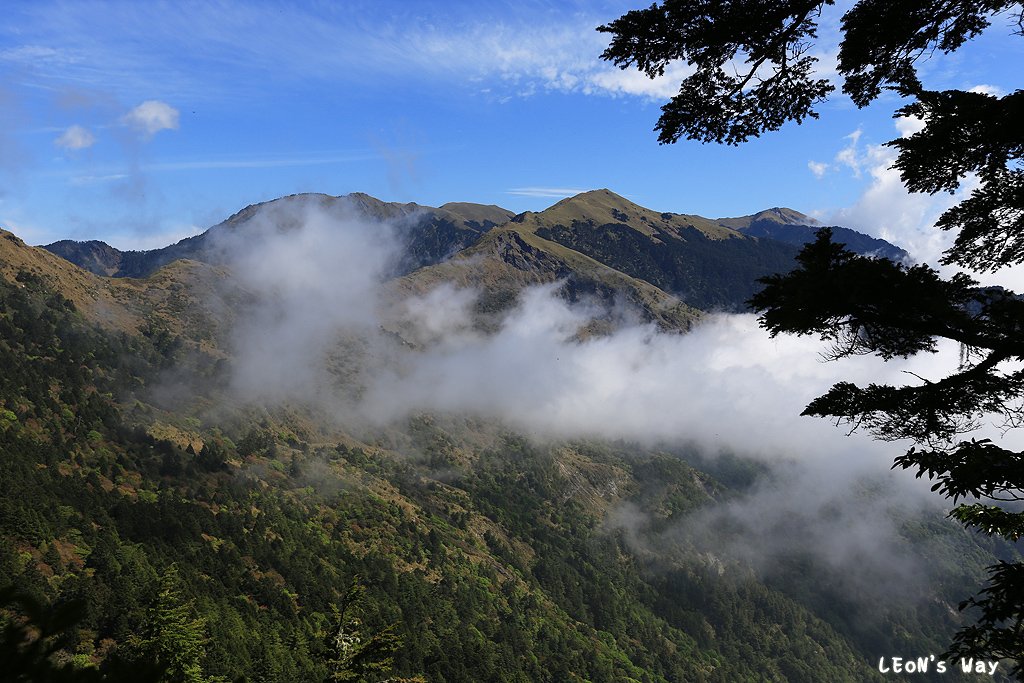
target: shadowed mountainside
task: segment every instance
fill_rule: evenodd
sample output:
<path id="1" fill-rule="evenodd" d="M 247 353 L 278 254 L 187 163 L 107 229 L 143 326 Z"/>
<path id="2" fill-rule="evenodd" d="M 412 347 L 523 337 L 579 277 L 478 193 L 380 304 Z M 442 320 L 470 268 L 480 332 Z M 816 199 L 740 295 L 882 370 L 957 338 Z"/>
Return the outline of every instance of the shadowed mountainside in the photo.
<path id="1" fill-rule="evenodd" d="M 767 238 L 799 246 L 812 242 L 818 229 L 822 227 L 821 223 L 810 217 L 790 209 L 776 207 L 752 215 L 734 218 L 717 218 L 718 223 L 735 229 L 749 236 Z M 905 250 L 882 239 L 874 238 L 859 232 L 839 226 L 830 226 L 833 242 L 844 245 L 856 253 L 907 264 L 911 262 L 910 256 Z"/>
<path id="2" fill-rule="evenodd" d="M 743 310 L 747 299 L 759 289 L 757 279 L 767 275 L 786 272 L 793 266 L 797 249 L 791 245 L 755 238 L 701 217 L 651 211 L 603 188 L 563 200 L 541 213 L 528 212 L 513 218 L 515 227 L 579 252 L 632 277 L 643 280 L 701 310 Z"/>

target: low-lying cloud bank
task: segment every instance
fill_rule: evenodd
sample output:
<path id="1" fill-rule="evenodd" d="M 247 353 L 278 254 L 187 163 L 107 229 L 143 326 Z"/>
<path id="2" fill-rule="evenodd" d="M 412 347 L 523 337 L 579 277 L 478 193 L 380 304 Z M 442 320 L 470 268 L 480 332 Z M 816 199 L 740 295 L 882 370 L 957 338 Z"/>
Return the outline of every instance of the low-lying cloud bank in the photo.
<path id="1" fill-rule="evenodd" d="M 820 360 L 821 343 L 814 339 L 789 337 L 769 338 L 752 315 L 710 315 L 688 335 L 659 332 L 653 325 L 628 326 L 606 336 L 578 341 L 573 336 L 593 312 L 571 306 L 556 295 L 557 284 L 525 289 L 520 302 L 494 336 L 474 335 L 457 325 L 428 348 L 403 356 L 400 362 L 379 370 L 370 382 L 361 407 L 367 417 L 388 421 L 416 411 L 432 410 L 500 417 L 525 432 L 564 438 L 587 436 L 654 442 L 687 439 L 772 460 L 811 457 L 871 447 L 871 440 L 845 434 L 823 421 L 797 417 L 806 404 L 840 377 L 866 379 L 883 375 L 899 381 L 896 367 L 881 367 L 865 358 L 829 365 Z M 417 302 L 425 307 L 430 299 L 468 299 L 467 294 L 444 287 Z M 923 375 L 935 375 L 935 358 L 900 365 Z M 446 313 L 454 321 L 463 316 Z"/>
<path id="2" fill-rule="evenodd" d="M 380 286 L 397 256 L 395 227 L 358 218 L 354 211 L 329 212 L 309 206 L 266 207 L 242 228 L 218 234 L 213 248 L 229 267 L 238 305 L 227 313 L 234 318 L 231 343 L 232 367 L 229 388 L 242 400 L 254 403 L 299 400 L 325 403 L 331 401 L 329 367 L 342 337 L 354 335 L 371 340 L 379 331 Z"/>
<path id="3" fill-rule="evenodd" d="M 226 238 L 221 246 L 231 255 L 235 283 L 248 297 L 235 312 L 231 390 L 250 403 L 304 400 L 336 415 L 342 423 L 363 426 L 396 424 L 417 413 L 450 413 L 496 419 L 535 439 L 608 438 L 648 444 L 681 443 L 695 445 L 710 456 L 723 451 L 773 464 L 776 475 L 740 497 L 690 520 L 706 532 L 727 526 L 738 531 L 720 550 L 757 567 L 800 548 L 847 575 L 852 591 L 902 576 L 910 580 L 918 567 L 895 528 L 893 517 L 945 504 L 909 473 L 889 473 L 893 457 L 910 444 L 881 443 L 822 420 L 798 416 L 807 403 L 837 381 L 907 383 L 939 378 L 954 370 L 960 354 L 953 344 L 942 345 L 939 353 L 886 364 L 869 356 L 824 363 L 818 339 L 787 336 L 769 338 L 752 315 L 710 315 L 689 334 L 665 333 L 648 324 L 627 324 L 605 336 L 580 339 L 577 330 L 601 310 L 560 299 L 557 283 L 525 289 L 496 332 L 484 333 L 473 322 L 478 292 L 443 284 L 422 295 L 395 300 L 382 285 L 398 257 L 403 227 L 369 222 L 343 210 L 329 214 L 308 208 L 301 216 L 265 216 Z M 869 481 L 875 493 L 863 495 Z"/>
<path id="4" fill-rule="evenodd" d="M 646 442 L 688 440 L 712 450 L 726 449 L 767 460 L 855 458 L 888 465 L 898 445 L 876 443 L 867 434 L 850 434 L 823 420 L 798 417 L 805 405 L 837 381 L 915 383 L 914 375 L 935 380 L 956 369 L 957 347 L 944 344 L 939 353 L 888 363 L 867 356 L 824 363 L 819 339 L 788 336 L 768 337 L 753 315 L 710 315 L 689 334 L 665 333 L 648 324 L 627 325 L 608 335 L 580 340 L 575 333 L 600 311 L 588 305 L 570 304 L 558 296 L 558 283 L 527 288 L 496 332 L 485 334 L 472 325 L 478 292 L 446 284 L 397 304 L 386 299 L 382 284 L 399 255 L 402 229 L 339 213 L 308 210 L 281 231 L 282 217 L 271 215 L 228 237 L 223 244 L 238 285 L 252 296 L 235 327 L 232 387 L 247 401 L 298 399 L 337 403 L 327 407 L 346 416 L 385 425 L 419 412 L 448 412 L 497 418 L 530 435 L 557 438 L 598 437 Z M 358 401 L 341 401 L 328 368 L 337 363 L 339 341 L 359 339 Z M 385 327 L 416 343 L 414 348 L 403 345 Z"/>

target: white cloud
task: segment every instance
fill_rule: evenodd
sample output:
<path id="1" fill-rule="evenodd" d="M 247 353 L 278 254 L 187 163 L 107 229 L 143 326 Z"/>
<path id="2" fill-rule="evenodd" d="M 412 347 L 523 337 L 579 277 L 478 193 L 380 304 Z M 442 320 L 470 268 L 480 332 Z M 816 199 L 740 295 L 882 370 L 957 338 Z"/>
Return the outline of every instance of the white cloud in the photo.
<path id="1" fill-rule="evenodd" d="M 849 144 L 838 152 L 835 157 L 835 163 L 841 166 L 845 166 L 851 170 L 856 178 L 860 178 L 862 161 L 858 145 L 860 139 L 863 133 L 862 129 L 859 128 L 843 138 L 850 140 Z"/>
<path id="2" fill-rule="evenodd" d="M 605 336 L 580 340 L 574 334 L 596 311 L 557 297 L 558 283 L 523 289 L 517 306 L 488 334 L 473 325 L 477 292 L 446 283 L 395 306 L 382 296 L 380 285 L 396 241 L 388 238 L 389 228 L 340 214 L 282 204 L 226 238 L 233 276 L 245 295 L 245 305 L 236 306 L 231 386 L 240 400 L 256 403 L 281 400 L 313 403 L 350 430 L 399 425 L 411 415 L 425 413 L 492 419 L 535 439 L 608 438 L 651 445 L 686 444 L 709 456 L 725 452 L 770 462 L 778 476 L 766 478 L 759 488 L 704 511 L 715 519 L 735 517 L 755 556 L 773 557 L 771 529 L 788 529 L 782 553 L 795 548 L 820 552 L 867 581 L 863 563 L 850 563 L 854 557 L 880 556 L 903 546 L 888 521 L 889 506 L 939 505 L 943 502 L 908 472 L 890 473 L 891 459 L 908 445 L 877 442 L 859 431 L 851 436 L 828 421 L 798 416 L 808 402 L 838 380 L 903 384 L 917 381 L 905 370 L 933 381 L 955 370 L 960 356 L 955 344 L 942 344 L 939 353 L 885 363 L 868 356 L 827 363 L 820 361 L 821 342 L 811 337 L 768 337 L 753 315 L 711 315 L 687 335 L 663 333 L 652 325 L 628 324 Z M 412 347 L 381 331 L 382 324 L 399 331 Z M 890 485 L 858 487 L 865 475 Z M 1012 433 L 1003 444 L 1017 449 L 1019 440 Z M 886 490 L 865 501 L 862 490 Z M 792 543 L 795 524 L 804 543 Z M 1001 438 L 993 428 L 978 436 Z"/>
<path id="3" fill-rule="evenodd" d="M 897 154 L 894 149 L 881 145 L 867 145 L 863 150 L 849 156 L 847 166 L 857 173 L 865 169 L 871 181 L 852 205 L 825 213 L 824 223 L 845 226 L 886 240 L 907 250 L 913 260 L 936 268 L 947 277 L 963 269 L 950 266 L 940 266 L 939 261 L 955 239 L 954 233 L 937 229 L 934 224 L 947 209 L 964 200 L 979 185 L 975 176 L 964 177 L 959 189 L 952 195 L 943 192 L 933 195 L 909 192 L 901 179 L 899 171 L 893 167 Z M 967 273 L 985 285 L 1000 285 L 1019 292 L 1024 291 L 1024 266 L 1015 266 L 987 274 Z M 902 137 L 907 137 L 923 129 L 925 122 L 916 118 L 901 117 L 894 124 Z"/>
<path id="4" fill-rule="evenodd" d="M 140 104 L 123 117 L 123 122 L 141 132 L 147 136 L 151 136 L 160 131 L 179 129 L 179 111 L 166 103 L 158 100 L 149 100 Z"/>
<path id="5" fill-rule="evenodd" d="M 32 44 L 0 51 L 0 59 L 17 60 L 44 74 L 48 79 L 115 91 L 123 98 L 134 97 L 157 81 L 166 95 L 198 101 L 224 92 L 257 94 L 263 82 L 380 83 L 383 76 L 420 83 L 430 79 L 464 84 L 479 91 L 490 90 L 497 96 L 527 96 L 548 91 L 663 99 L 674 94 L 686 67 L 673 65 L 666 76 L 651 80 L 636 70 L 622 71 L 599 59 L 610 38 L 594 29 L 616 15 L 616 10 L 552 10 L 543 17 L 525 8 L 482 9 L 469 14 L 438 5 L 413 19 L 410 13 L 383 8 L 369 21 L 361 9 L 346 2 L 311 10 L 296 8 L 284 14 L 262 4 L 229 2 L 204 3 L 185 10 L 173 4 L 160 8 L 157 22 L 151 7 L 128 2 L 106 6 L 102 22 L 88 5 L 71 4 L 37 9 Z M 111 26 L 148 36 L 144 46 L 108 39 Z M 203 68 L 185 69 L 164 56 L 188 53 Z M 50 44 L 76 46 L 72 55 L 44 46 Z"/>
<path id="6" fill-rule="evenodd" d="M 905 138 L 913 135 L 923 130 L 926 124 L 924 120 L 919 117 L 913 116 L 902 116 L 895 119 L 895 125 L 901 137 Z"/>
<path id="7" fill-rule="evenodd" d="M 909 192 L 901 180 L 899 172 L 892 166 L 896 158 L 896 151 L 883 145 L 871 144 L 860 146 L 863 130 L 859 129 L 844 137 L 848 143 L 838 151 L 831 164 L 812 162 L 811 170 L 820 177 L 826 173 L 846 168 L 855 179 L 866 175 L 869 181 L 860 196 L 852 205 L 834 210 L 821 212 L 820 219 L 827 224 L 840 225 L 885 239 L 907 250 L 914 261 L 936 265 L 942 253 L 951 243 L 951 236 L 933 228 L 935 222 L 944 210 L 961 199 L 969 186 L 953 197 L 945 193 L 934 196 Z M 901 117 L 896 119 L 895 126 L 901 137 L 908 137 L 924 129 L 924 121 L 915 117 Z"/>
<path id="8" fill-rule="evenodd" d="M 837 32 L 827 37 L 819 31 L 822 40 L 819 44 L 818 49 L 810 55 L 817 59 L 812 72 L 812 76 L 817 79 L 828 79 L 834 87 L 841 90 L 842 82 L 838 69 L 838 61 L 839 51 L 838 42 L 827 42 L 829 37 L 836 41 L 842 36 Z"/>
<path id="9" fill-rule="evenodd" d="M 91 147 L 95 142 L 95 136 L 87 129 L 79 125 L 72 125 L 63 132 L 53 143 L 57 146 L 71 151 L 85 149 Z"/>
<path id="10" fill-rule="evenodd" d="M 506 191 L 506 194 L 534 197 L 561 198 L 573 196 L 588 191 L 587 189 L 573 188 L 559 188 L 537 187 L 524 187 L 520 188 L 513 188 Z"/>
<path id="11" fill-rule="evenodd" d="M 937 265 L 942 253 L 951 243 L 951 236 L 934 228 L 934 223 L 945 210 L 963 198 L 964 190 L 953 196 L 947 194 L 931 195 L 909 192 L 903 183 L 898 170 L 892 167 L 896 154 L 895 150 L 879 145 L 869 145 L 860 163 L 869 171 L 870 183 L 853 205 L 837 210 L 827 222 L 846 226 L 887 240 L 907 250 L 915 261 Z"/>
<path id="12" fill-rule="evenodd" d="M 495 79 L 513 88 L 518 96 L 528 97 L 542 91 L 574 92 L 589 95 L 632 96 L 658 100 L 668 99 L 678 92 L 679 82 L 693 71 L 685 63 L 673 63 L 667 67 L 665 75 L 652 79 L 637 69 L 620 69 L 598 58 L 609 40 L 593 30 L 600 20 L 588 20 L 544 26 L 524 26 L 500 23 L 495 25 L 470 25 L 442 32 L 410 28 L 399 50 L 405 58 L 427 71 L 469 74 L 472 81 L 491 84 Z"/>
<path id="13" fill-rule="evenodd" d="M 234 375 L 231 387 L 245 400 L 255 401 L 284 399 L 328 404 L 335 399 L 335 377 L 326 371 L 338 359 L 333 355 L 342 335 L 366 335 L 377 332 L 381 280 L 388 265 L 393 262 L 398 242 L 389 226 L 368 222 L 346 210 L 344 203 L 334 205 L 336 210 L 330 213 L 300 198 L 263 208 L 242 230 L 221 233 L 216 246 L 233 265 L 234 280 L 253 302 L 233 312 L 239 318 L 233 334 Z"/>
<path id="14" fill-rule="evenodd" d="M 265 210 L 243 229 L 227 234 L 223 246 L 236 280 L 253 306 L 232 311 L 237 317 L 232 386 L 249 401 L 288 399 L 322 402 L 327 411 L 384 425 L 422 411 L 473 415 L 498 419 L 529 434 L 559 438 L 600 437 L 648 442 L 688 440 L 714 451 L 724 448 L 773 461 L 830 457 L 868 458 L 887 469 L 893 453 L 892 444 L 878 444 L 862 433 L 849 438 L 827 421 L 798 417 L 806 404 L 836 381 L 908 383 L 904 369 L 933 380 L 955 370 L 959 355 L 954 345 L 944 345 L 943 353 L 883 364 L 871 356 L 821 363 L 818 339 L 784 336 L 769 338 L 752 315 L 712 315 L 686 335 L 661 333 L 651 325 L 627 324 L 608 336 L 576 341 L 575 332 L 599 310 L 568 303 L 556 296 L 559 283 L 526 289 L 493 335 L 472 327 L 477 292 L 445 285 L 394 306 L 381 296 L 380 284 L 396 254 L 391 228 L 346 214 L 343 203 L 324 211 L 297 200 Z M 362 337 L 355 366 L 358 377 L 343 387 L 329 369 L 344 361 L 335 350 L 340 340 Z M 415 351 L 380 333 L 382 324 L 416 343 Z M 349 393 L 357 383 L 357 400 Z"/>
<path id="15" fill-rule="evenodd" d="M 688 65 L 678 63 L 668 66 L 665 74 L 652 79 L 638 69 L 628 69 L 610 68 L 597 71 L 588 77 L 588 85 L 582 89 L 587 93 L 602 92 L 614 95 L 631 95 L 660 100 L 667 100 L 678 94 L 680 82 L 694 72 L 693 68 Z"/>
<path id="16" fill-rule="evenodd" d="M 383 422 L 423 410 L 497 417 L 526 432 L 564 438 L 587 437 L 621 438 L 646 442 L 690 440 L 710 450 L 726 449 L 775 461 L 821 457 L 822 453 L 872 459 L 887 466 L 893 446 L 876 444 L 865 435 L 850 438 L 826 421 L 798 417 L 806 403 L 837 380 L 906 382 L 905 368 L 932 379 L 955 368 L 957 352 L 883 365 L 873 358 L 856 358 L 837 363 L 820 362 L 821 341 L 792 337 L 769 338 L 751 315 L 712 316 L 688 335 L 663 334 L 648 326 L 627 327 L 607 337 L 573 343 L 570 338 L 591 312 L 572 307 L 553 296 L 553 285 L 525 291 L 519 306 L 495 336 L 455 336 L 375 372 L 365 394 L 363 413 Z M 444 319 L 460 320 L 448 311 Z"/>
<path id="17" fill-rule="evenodd" d="M 863 130 L 859 128 L 842 138 L 849 141 L 847 145 L 838 151 L 831 162 L 808 161 L 808 167 L 816 178 L 820 179 L 830 172 L 836 171 L 844 167 L 850 170 L 855 178 L 860 178 L 866 157 L 859 147 L 859 141 L 863 134 Z"/>
<path id="18" fill-rule="evenodd" d="M 996 97 L 1001 97 L 1006 93 L 1003 89 L 995 85 L 983 84 L 973 86 L 969 90 L 969 92 L 989 95 Z"/>

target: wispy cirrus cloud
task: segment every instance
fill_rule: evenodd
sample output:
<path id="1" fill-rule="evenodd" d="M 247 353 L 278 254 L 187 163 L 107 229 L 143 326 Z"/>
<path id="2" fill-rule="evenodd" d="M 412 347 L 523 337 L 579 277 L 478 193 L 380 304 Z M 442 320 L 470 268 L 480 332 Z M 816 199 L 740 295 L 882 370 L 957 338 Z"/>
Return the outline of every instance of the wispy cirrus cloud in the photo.
<path id="1" fill-rule="evenodd" d="M 101 175 L 80 175 L 72 176 L 69 181 L 72 186 L 86 186 L 123 180 L 129 178 L 129 174 L 123 173 L 112 173 Z"/>
<path id="2" fill-rule="evenodd" d="M 372 12 L 346 3 L 312 9 L 292 8 L 286 13 L 269 4 L 229 2 L 182 5 L 139 3 L 46 3 L 23 7 L 11 17 L 6 43 L 0 30 L 0 60 L 32 73 L 33 85 L 58 88 L 63 84 L 113 91 L 125 99 L 146 93 L 153 83 L 160 83 L 164 96 L 180 98 L 258 96 L 261 91 L 254 83 L 358 83 L 363 86 L 381 82 L 381 75 L 418 85 L 445 81 L 483 90 L 493 86 L 516 96 L 555 92 L 665 99 L 674 93 L 687 67 L 673 64 L 664 76 L 652 80 L 636 70 L 621 70 L 598 58 L 609 39 L 594 28 L 618 16 L 623 8 L 613 4 L 584 12 L 492 10 L 439 6 L 424 8 L 424 17 L 385 7 Z M 126 35 L 143 37 L 138 40 L 124 40 Z"/>
<path id="3" fill-rule="evenodd" d="M 576 195 L 588 191 L 587 189 L 575 188 L 532 187 L 523 187 L 506 190 L 506 194 L 521 196 L 549 198 L 562 198 Z"/>
<path id="4" fill-rule="evenodd" d="M 366 152 L 323 156 L 272 157 L 249 158 L 191 159 L 184 160 L 141 164 L 134 168 L 134 172 L 168 172 L 214 170 L 236 170 L 315 166 L 373 161 L 379 158 L 379 154 Z M 108 168 L 105 172 L 71 175 L 69 181 L 74 185 L 87 185 L 118 181 L 128 178 L 130 174 Z M 61 176 L 67 175 L 62 172 Z"/>

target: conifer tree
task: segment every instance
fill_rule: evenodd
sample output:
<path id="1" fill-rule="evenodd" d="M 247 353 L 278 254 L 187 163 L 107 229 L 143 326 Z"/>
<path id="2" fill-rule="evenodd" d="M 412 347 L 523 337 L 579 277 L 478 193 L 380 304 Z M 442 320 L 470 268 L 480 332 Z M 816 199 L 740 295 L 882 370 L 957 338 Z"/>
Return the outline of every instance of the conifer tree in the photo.
<path id="1" fill-rule="evenodd" d="M 1011 504 L 1024 499 L 1024 455 L 986 439 L 968 438 L 981 421 L 996 416 L 1009 431 L 1024 424 L 1024 300 L 1005 288 L 980 286 L 963 272 L 946 279 L 928 265 L 908 266 L 859 257 L 833 243 L 827 229 L 800 254 L 794 272 L 765 279 L 765 288 L 750 301 L 768 333 L 816 334 L 829 343 L 832 358 L 872 353 L 886 360 L 937 351 L 939 338 L 953 340 L 960 348 L 958 370 L 942 378 L 918 378 L 903 386 L 841 382 L 809 405 L 803 414 L 826 417 L 867 429 L 884 440 L 910 439 L 916 444 L 894 462 L 934 481 L 933 489 L 959 504 L 950 515 L 969 527 L 1014 541 L 1024 536 L 1024 513 Z M 956 234 L 941 262 L 981 273 L 1024 263 L 1024 91 L 1019 89 L 1000 97 L 978 92 L 927 89 L 918 74 L 917 63 L 933 54 L 954 52 L 996 22 L 1009 22 L 1015 35 L 1024 34 L 1021 3 L 998 0 L 859 0 L 843 16 L 838 68 L 844 93 L 862 108 L 889 90 L 909 101 L 893 114 L 921 119 L 924 127 L 916 134 L 887 143 L 899 152 L 894 165 L 909 190 L 928 193 L 955 192 L 969 174 L 977 178 L 976 190 L 941 216 L 936 227 Z M 793 121 L 819 117 L 814 108 L 834 90 L 831 82 L 816 75 L 812 52 L 820 15 L 834 0 L 664 0 L 597 28 L 613 37 L 603 57 L 624 68 L 635 66 L 653 78 L 676 60 L 687 61 L 695 71 L 681 82 L 679 93 L 664 105 L 656 129 L 663 144 L 687 139 L 736 145 Z M 991 568 L 988 587 L 960 607 L 980 607 L 980 620 L 958 634 L 947 655 L 1016 659 L 1018 675 L 1024 676 L 1024 565 L 1004 562 Z"/>
<path id="2" fill-rule="evenodd" d="M 202 669 L 208 639 L 205 619 L 196 615 L 192 602 L 185 600 L 182 591 L 182 583 L 177 569 L 173 564 L 160 577 L 157 595 L 147 611 L 141 632 L 132 636 L 127 645 L 138 661 L 160 664 L 166 671 L 162 680 L 168 683 L 216 683 L 219 679 L 205 676 Z"/>
<path id="3" fill-rule="evenodd" d="M 360 617 L 360 607 L 367 588 L 357 575 L 352 581 L 340 605 L 332 605 L 334 630 L 329 636 L 327 645 L 331 654 L 328 664 L 330 673 L 324 683 L 347 682 L 358 682 L 374 680 L 398 683 L 423 683 L 423 678 L 379 678 L 391 671 L 394 664 L 394 654 L 402 645 L 402 638 L 397 632 L 394 624 L 374 633 L 368 632 Z"/>

